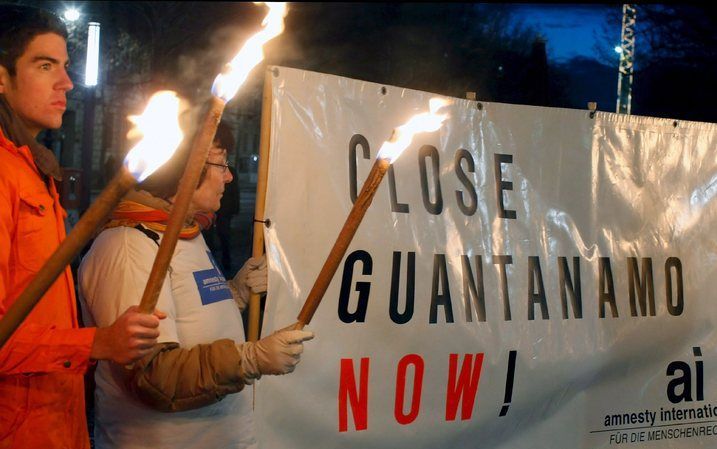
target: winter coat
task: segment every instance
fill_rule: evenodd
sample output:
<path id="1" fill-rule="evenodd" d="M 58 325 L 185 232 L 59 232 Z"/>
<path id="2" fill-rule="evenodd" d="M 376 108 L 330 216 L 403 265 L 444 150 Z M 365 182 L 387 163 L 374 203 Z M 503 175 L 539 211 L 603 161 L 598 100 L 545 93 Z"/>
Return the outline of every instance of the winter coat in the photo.
<path id="1" fill-rule="evenodd" d="M 95 333 L 95 328 L 79 329 L 72 275 L 68 266 L 0 351 L 0 449 L 22 448 L 84 449 L 89 447 L 85 409 L 83 375 L 90 362 L 90 353 Z M 53 180 L 46 181 L 38 170 L 28 146 L 17 147 L 0 132 L 0 319 L 4 316 L 8 309 L 65 237 L 64 212 Z"/>

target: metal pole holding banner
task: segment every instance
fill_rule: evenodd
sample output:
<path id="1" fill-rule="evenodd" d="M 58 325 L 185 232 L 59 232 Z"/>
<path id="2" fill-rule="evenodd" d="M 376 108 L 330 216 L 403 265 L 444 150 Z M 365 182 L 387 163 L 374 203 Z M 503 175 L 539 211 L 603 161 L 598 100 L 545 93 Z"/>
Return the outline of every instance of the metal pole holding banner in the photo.
<path id="1" fill-rule="evenodd" d="M 623 13 L 621 37 L 620 56 L 616 113 L 631 114 L 631 97 L 633 78 L 633 70 L 635 46 L 636 4 L 623 4 Z"/>
<path id="2" fill-rule="evenodd" d="M 256 191 L 255 211 L 253 221 L 253 236 L 252 257 L 258 257 L 264 254 L 264 244 L 263 227 L 266 221 L 264 217 L 269 159 L 271 124 L 271 110 L 272 100 L 271 75 L 279 73 L 277 67 L 268 67 L 265 72 L 262 99 L 259 158 L 258 165 L 258 177 Z M 249 303 L 248 341 L 258 341 L 261 314 L 260 310 L 261 304 L 260 295 L 252 292 Z"/>

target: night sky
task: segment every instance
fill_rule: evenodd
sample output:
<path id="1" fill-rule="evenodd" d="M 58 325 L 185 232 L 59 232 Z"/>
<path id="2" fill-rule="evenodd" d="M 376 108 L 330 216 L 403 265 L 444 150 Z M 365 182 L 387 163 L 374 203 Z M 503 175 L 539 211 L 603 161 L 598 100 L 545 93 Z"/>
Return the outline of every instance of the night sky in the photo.
<path id="1" fill-rule="evenodd" d="M 622 6 L 598 4 L 587 5 L 573 4 L 517 4 L 512 7 L 517 19 L 539 31 L 547 41 L 548 57 L 557 62 L 563 62 L 568 59 L 576 56 L 597 57 L 595 46 L 605 38 L 604 33 L 606 29 L 614 39 L 615 45 L 619 45 L 621 36 L 621 22 L 614 20 L 610 21 L 609 12 L 621 12 Z"/>
<path id="2" fill-rule="evenodd" d="M 480 92 L 484 101 L 580 108 L 595 100 L 602 111 L 615 111 L 619 55 L 612 49 L 621 42 L 622 4 L 519 3 L 290 3 L 286 33 L 267 46 L 267 62 L 460 97 L 467 91 Z M 231 47 L 213 42 L 241 41 L 258 26 L 262 9 L 247 3 L 185 2 L 77 2 L 83 13 L 81 20 L 102 21 L 105 51 L 118 48 L 110 45 L 122 25 L 134 35 L 141 48 L 149 51 L 152 73 L 149 79 L 157 85 L 178 79 L 176 90 L 203 89 L 209 78 L 229 56 Z M 717 73 L 717 17 L 714 8 L 679 4 L 638 4 L 632 109 L 633 114 L 716 122 L 713 81 Z M 539 99 L 529 92 L 536 87 L 528 82 L 537 77 L 526 69 L 535 34 L 514 32 L 513 23 L 538 33 L 546 42 L 549 91 Z M 121 63 L 126 55 L 119 55 L 114 72 L 105 74 L 107 82 L 124 82 L 143 68 Z M 35 2 L 59 11 L 69 4 L 57 1 Z M 654 53 L 649 41 L 663 43 L 661 53 Z M 508 12 L 509 22 L 502 22 L 498 12 Z M 495 23 L 495 29 L 481 35 L 481 30 L 490 28 Z M 81 47 L 76 65 L 82 66 Z M 660 8 L 668 13 L 659 18 Z"/>

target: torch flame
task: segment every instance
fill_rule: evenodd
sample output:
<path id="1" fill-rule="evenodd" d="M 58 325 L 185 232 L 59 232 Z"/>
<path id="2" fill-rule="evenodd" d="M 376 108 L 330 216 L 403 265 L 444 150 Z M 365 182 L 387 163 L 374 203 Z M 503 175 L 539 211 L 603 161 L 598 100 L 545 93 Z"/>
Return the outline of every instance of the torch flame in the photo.
<path id="1" fill-rule="evenodd" d="M 223 100 L 225 103 L 232 99 L 253 68 L 264 59 L 263 45 L 270 40 L 282 33 L 284 29 L 284 18 L 287 13 L 286 2 L 265 2 L 269 10 L 262 23 L 263 29 L 248 39 L 236 56 L 227 64 L 225 72 L 218 75 L 215 79 L 212 89 L 213 95 Z"/>
<path id="2" fill-rule="evenodd" d="M 429 100 L 429 112 L 414 115 L 410 120 L 403 125 L 395 129 L 391 138 L 382 145 L 377 157 L 381 159 L 386 159 L 392 164 L 410 144 L 415 134 L 425 132 L 432 132 L 438 130 L 442 125 L 444 121 L 448 118 L 448 114 L 437 114 L 438 110 L 448 105 L 449 101 L 438 98 L 433 98 Z"/>
<path id="3" fill-rule="evenodd" d="M 130 150 L 125 158 L 124 163 L 127 169 L 138 182 L 143 181 L 157 169 L 170 159 L 183 139 L 183 135 L 179 123 L 180 101 L 175 92 L 169 91 L 161 91 L 154 94 L 149 101 L 142 115 L 127 117 L 131 122 L 135 124 L 136 130 L 143 135 L 142 140 Z"/>

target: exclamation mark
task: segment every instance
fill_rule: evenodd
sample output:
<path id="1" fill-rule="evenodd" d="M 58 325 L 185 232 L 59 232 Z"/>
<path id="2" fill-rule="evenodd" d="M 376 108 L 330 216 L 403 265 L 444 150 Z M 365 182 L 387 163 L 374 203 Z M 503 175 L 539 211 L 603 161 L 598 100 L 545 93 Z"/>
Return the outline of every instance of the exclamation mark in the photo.
<path id="1" fill-rule="evenodd" d="M 515 368 L 517 351 L 511 350 L 509 353 L 509 359 L 508 368 L 506 376 L 506 385 L 505 390 L 504 403 L 501 409 L 499 416 L 501 417 L 506 415 L 512 399 L 513 384 L 515 372 Z"/>

